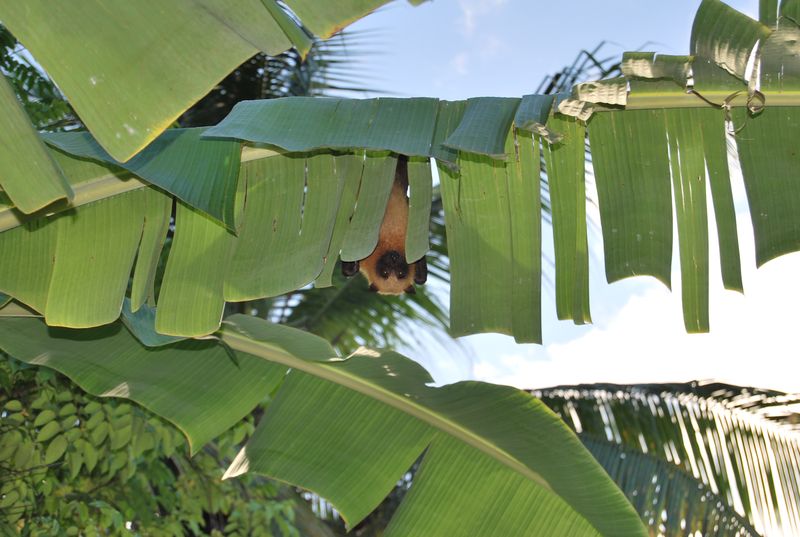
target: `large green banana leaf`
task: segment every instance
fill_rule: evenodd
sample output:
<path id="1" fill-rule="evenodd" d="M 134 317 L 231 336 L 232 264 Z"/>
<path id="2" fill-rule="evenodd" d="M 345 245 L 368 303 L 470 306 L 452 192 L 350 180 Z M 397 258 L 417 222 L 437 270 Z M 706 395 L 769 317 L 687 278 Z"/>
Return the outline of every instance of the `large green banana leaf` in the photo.
<path id="1" fill-rule="evenodd" d="M 150 0 L 132 3 L 125 0 L 80 0 L 54 4 L 45 0 L 25 1 L 5 0 L 0 3 L 0 19 L 48 72 L 103 148 L 116 160 L 125 162 L 153 140 L 179 116 L 237 66 L 259 51 L 274 55 L 295 46 L 306 53 L 312 42 L 301 24 L 274 0 Z M 326 10 L 317 2 L 296 0 L 286 3 L 301 17 L 307 17 L 308 29 L 324 38 L 382 5 L 389 0 L 340 0 Z"/>
<path id="2" fill-rule="evenodd" d="M 652 529 L 667 535 L 686 535 L 685 522 L 694 520 L 695 530 L 705 534 L 722 531 L 724 535 L 794 535 L 800 532 L 800 475 L 796 466 L 800 456 L 796 408 L 800 396 L 710 382 L 688 384 L 616 385 L 591 385 L 565 386 L 533 392 L 572 426 L 623 490 Z M 664 520 L 657 514 L 663 510 L 667 514 Z"/>
<path id="3" fill-rule="evenodd" d="M 424 99 L 286 99 L 240 103 L 224 122 L 204 132 L 171 130 L 126 164 L 114 159 L 85 133 L 48 134 L 49 154 L 74 192 L 73 201 L 53 204 L 30 216 L 0 198 L 0 247 L 8 260 L 0 267 L 0 290 L 45 314 L 48 322 L 68 326 L 96 326 L 119 316 L 125 279 L 135 258 L 132 309 L 153 297 L 153 279 L 167 228 L 170 199 L 153 187 L 144 195 L 132 192 L 151 184 L 178 197 L 174 238 L 158 300 L 157 329 L 166 334 L 192 336 L 211 333 L 219 327 L 224 302 L 275 296 L 309 284 L 328 285 L 337 256 L 351 261 L 367 256 L 375 245 L 395 161 L 388 151 L 436 160 L 442 185 L 450 251 L 452 331 L 458 335 L 489 331 L 511 334 L 520 342 L 541 342 L 541 227 L 538 155 L 543 155 L 551 194 L 555 251 L 556 306 L 560 318 L 590 322 L 583 159 L 586 131 L 597 183 L 607 279 L 611 282 L 631 276 L 650 275 L 669 286 L 673 239 L 678 238 L 685 328 L 690 332 L 709 330 L 709 247 L 706 185 L 710 186 L 725 288 L 742 291 L 741 267 L 726 144 L 737 143 L 756 241 L 757 265 L 800 248 L 800 199 L 796 173 L 800 159 L 793 145 L 800 136 L 799 59 L 792 36 L 800 34 L 792 15 L 798 2 L 785 0 L 774 31 L 715 0 L 703 0 L 693 29 L 692 58 L 630 52 L 623 60 L 624 79 L 577 86 L 572 95 L 526 96 L 521 99 L 479 98 L 457 103 Z M 760 39 L 760 93 L 745 84 L 741 57 Z M 425 247 L 426 211 L 415 209 L 410 223 L 409 252 L 421 257 Z M 412 207 L 426 204 L 431 179 L 418 159 L 412 183 Z M 695 86 L 687 94 L 688 72 L 697 66 Z M 98 247 L 108 242 L 110 259 L 100 259 Z M 93 279 L 80 277 L 83 265 L 88 266 Z M 108 241 L 113 228 L 124 240 Z M 621 96 L 619 88 L 628 84 L 631 92 Z"/>
<path id="4" fill-rule="evenodd" d="M 185 341 L 148 349 L 118 323 L 85 330 L 55 329 L 32 317 L 0 317 L 0 349 L 23 361 L 56 369 L 93 394 L 129 398 L 176 424 L 187 436 L 194 450 L 236 422 L 261 399 L 272 393 L 272 399 L 256 431 L 226 473 L 229 478 L 247 471 L 258 472 L 314 491 L 329 499 L 352 526 L 376 507 L 417 459 L 423 459 L 414 487 L 387 530 L 387 535 L 647 535 L 637 515 L 620 491 L 562 421 L 538 400 L 519 390 L 477 382 L 464 382 L 438 388 L 428 387 L 432 379 L 419 365 L 396 353 L 361 349 L 344 360 L 326 342 L 316 336 L 240 314 L 230 318 L 216 337 L 237 355 L 235 363 L 217 341 Z"/>

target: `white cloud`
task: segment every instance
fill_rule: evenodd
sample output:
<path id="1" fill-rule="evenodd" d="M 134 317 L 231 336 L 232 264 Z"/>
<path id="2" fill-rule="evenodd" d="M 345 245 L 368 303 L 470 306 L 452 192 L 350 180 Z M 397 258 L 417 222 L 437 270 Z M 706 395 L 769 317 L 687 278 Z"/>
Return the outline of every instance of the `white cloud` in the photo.
<path id="1" fill-rule="evenodd" d="M 495 35 L 489 33 L 482 41 L 482 45 L 479 51 L 479 55 L 482 60 L 491 60 L 505 54 L 510 53 L 510 48 L 506 42 Z"/>
<path id="2" fill-rule="evenodd" d="M 452 58 L 450 64 L 451 68 L 459 75 L 463 76 L 469 74 L 469 55 L 465 52 L 461 52 Z"/>
<path id="3" fill-rule="evenodd" d="M 486 15 L 495 9 L 505 4 L 508 0 L 459 0 L 459 7 L 461 15 L 457 21 L 460 29 L 463 35 L 468 36 L 473 36 L 477 25 L 477 19 L 482 16 Z"/>

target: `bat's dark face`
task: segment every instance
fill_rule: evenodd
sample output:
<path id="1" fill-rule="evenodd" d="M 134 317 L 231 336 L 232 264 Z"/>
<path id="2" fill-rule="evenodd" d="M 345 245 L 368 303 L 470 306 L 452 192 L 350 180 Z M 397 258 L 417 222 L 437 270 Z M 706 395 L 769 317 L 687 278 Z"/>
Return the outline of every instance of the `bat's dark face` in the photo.
<path id="1" fill-rule="evenodd" d="M 409 266 L 403 254 L 396 250 L 389 250 L 373 256 L 374 264 L 371 272 L 367 266 L 362 266 L 365 270 L 370 286 L 370 290 L 383 294 L 390 294 L 395 295 L 413 291 L 412 276 L 413 278 L 413 267 Z"/>
<path id="2" fill-rule="evenodd" d="M 387 281 L 392 274 L 398 280 L 405 280 L 409 274 L 409 267 L 403 255 L 396 251 L 392 250 L 385 253 L 379 258 L 376 264 L 376 271 L 379 277 Z"/>
<path id="3" fill-rule="evenodd" d="M 397 295 L 404 293 L 414 293 L 414 283 L 420 285 L 426 282 L 427 276 L 427 265 L 425 256 L 409 266 L 403 254 L 396 250 L 389 250 L 382 253 L 377 252 L 362 261 L 342 262 L 342 273 L 347 277 L 351 277 L 360 271 L 364 274 L 369 283 L 369 289 L 380 294 Z"/>

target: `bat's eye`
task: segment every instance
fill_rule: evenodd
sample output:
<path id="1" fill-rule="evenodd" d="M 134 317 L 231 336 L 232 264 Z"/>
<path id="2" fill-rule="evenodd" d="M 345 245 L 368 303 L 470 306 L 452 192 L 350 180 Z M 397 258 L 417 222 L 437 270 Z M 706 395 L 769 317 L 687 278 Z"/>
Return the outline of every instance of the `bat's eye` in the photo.
<path id="1" fill-rule="evenodd" d="M 389 270 L 384 268 L 379 271 L 379 274 L 382 278 L 387 279 L 388 279 L 389 275 Z"/>
<path id="2" fill-rule="evenodd" d="M 398 271 L 397 274 L 398 279 L 404 279 L 407 275 L 407 271 L 402 269 Z"/>

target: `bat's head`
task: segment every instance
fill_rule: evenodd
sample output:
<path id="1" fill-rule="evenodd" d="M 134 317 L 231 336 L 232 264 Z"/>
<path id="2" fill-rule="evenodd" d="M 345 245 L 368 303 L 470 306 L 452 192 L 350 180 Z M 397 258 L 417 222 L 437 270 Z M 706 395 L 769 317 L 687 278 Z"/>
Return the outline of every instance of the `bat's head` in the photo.
<path id="1" fill-rule="evenodd" d="M 369 257 L 361 261 L 342 262 L 342 272 L 346 277 L 350 277 L 361 271 L 368 280 L 370 291 L 388 295 L 399 295 L 405 293 L 415 294 L 414 283 L 422 285 L 427 280 L 427 264 L 424 256 L 410 265 L 403 254 L 395 249 L 381 252 L 375 252 Z"/>
<path id="2" fill-rule="evenodd" d="M 375 267 L 374 274 L 368 274 L 368 279 L 370 283 L 370 289 L 381 294 L 387 294 L 398 295 L 405 292 L 414 293 L 413 279 L 414 275 L 414 266 L 408 264 L 404 256 L 399 252 L 395 250 L 390 250 L 379 256 L 375 262 Z"/>

